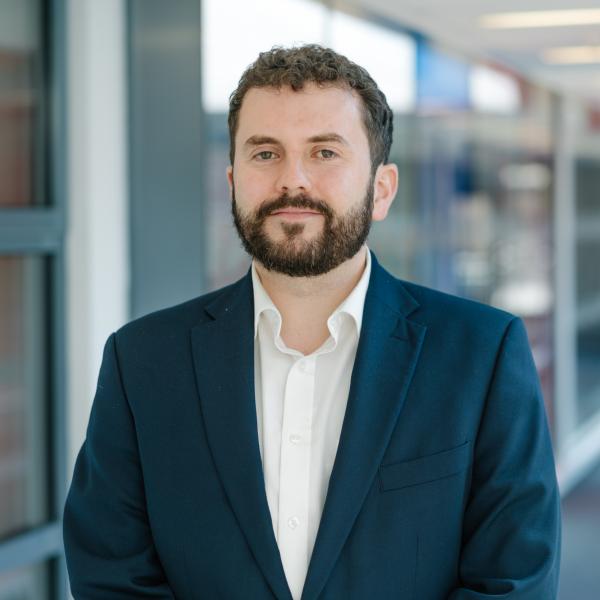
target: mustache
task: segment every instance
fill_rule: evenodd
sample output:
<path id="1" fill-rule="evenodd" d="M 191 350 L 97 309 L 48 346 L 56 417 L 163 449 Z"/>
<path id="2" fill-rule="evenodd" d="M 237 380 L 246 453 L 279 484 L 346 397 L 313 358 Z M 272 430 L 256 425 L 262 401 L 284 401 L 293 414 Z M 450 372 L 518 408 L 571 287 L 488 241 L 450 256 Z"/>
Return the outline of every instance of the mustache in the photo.
<path id="1" fill-rule="evenodd" d="M 292 197 L 287 194 L 283 194 L 277 198 L 272 200 L 267 200 L 262 203 L 256 213 L 257 218 L 261 220 L 265 218 L 274 212 L 287 208 L 303 208 L 319 212 L 329 219 L 333 217 L 333 211 L 326 203 L 320 200 L 312 198 L 306 194 L 302 194 Z"/>

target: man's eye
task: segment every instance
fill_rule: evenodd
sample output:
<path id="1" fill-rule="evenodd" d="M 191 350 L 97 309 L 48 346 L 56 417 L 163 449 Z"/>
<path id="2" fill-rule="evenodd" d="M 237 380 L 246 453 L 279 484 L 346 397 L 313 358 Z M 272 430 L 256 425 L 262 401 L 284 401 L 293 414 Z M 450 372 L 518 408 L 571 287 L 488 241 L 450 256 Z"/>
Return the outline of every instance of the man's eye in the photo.
<path id="1" fill-rule="evenodd" d="M 333 158 L 337 155 L 334 151 L 327 149 L 322 149 L 318 151 L 318 153 L 321 158 L 328 159 Z"/>
<path id="2" fill-rule="evenodd" d="M 255 156 L 255 158 L 257 158 L 262 161 L 265 160 L 269 160 L 274 157 L 274 153 L 271 151 L 259 151 Z"/>

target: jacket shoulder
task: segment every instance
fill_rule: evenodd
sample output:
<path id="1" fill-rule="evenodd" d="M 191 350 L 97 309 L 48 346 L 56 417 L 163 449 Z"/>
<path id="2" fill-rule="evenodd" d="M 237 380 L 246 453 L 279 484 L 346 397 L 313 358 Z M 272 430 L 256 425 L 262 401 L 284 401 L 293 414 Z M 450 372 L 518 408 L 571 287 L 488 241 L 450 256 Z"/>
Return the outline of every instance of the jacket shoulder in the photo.
<path id="1" fill-rule="evenodd" d="M 396 277 L 379 264 L 373 255 L 374 268 L 372 274 L 373 294 L 391 308 L 401 312 L 426 326 L 442 324 L 446 326 L 450 324 L 476 325 L 496 323 L 501 327 L 505 327 L 512 321 L 519 318 L 513 314 L 503 309 L 491 306 L 482 302 L 452 294 Z"/>
<path id="2" fill-rule="evenodd" d="M 390 298 L 389 292 L 395 288 L 395 295 L 402 298 L 400 305 L 409 306 L 410 320 L 427 327 L 429 341 L 435 345 L 451 342 L 461 345 L 468 344 L 475 348 L 497 347 L 505 337 L 512 323 L 517 322 L 518 327 L 522 326 L 521 319 L 510 312 L 470 299 L 451 294 L 409 281 L 399 279 L 385 271 L 387 282 L 388 298 Z"/>
<path id="3" fill-rule="evenodd" d="M 243 279 L 241 279 L 224 287 L 166 308 L 160 309 L 134 319 L 120 327 L 115 333 L 117 344 L 123 346 L 134 344 L 138 347 L 146 342 L 154 344 L 171 341 L 184 335 L 188 336 L 189 329 L 211 318 L 205 310 L 209 305 L 219 301 L 220 297 L 226 298 L 239 286 Z"/>
<path id="4" fill-rule="evenodd" d="M 476 322 L 483 321 L 493 321 L 503 323 L 507 323 L 518 317 L 510 312 L 475 300 L 448 293 L 411 282 L 397 280 L 413 297 L 419 305 L 419 311 L 430 318 L 436 317 L 459 319 L 468 319 Z"/>

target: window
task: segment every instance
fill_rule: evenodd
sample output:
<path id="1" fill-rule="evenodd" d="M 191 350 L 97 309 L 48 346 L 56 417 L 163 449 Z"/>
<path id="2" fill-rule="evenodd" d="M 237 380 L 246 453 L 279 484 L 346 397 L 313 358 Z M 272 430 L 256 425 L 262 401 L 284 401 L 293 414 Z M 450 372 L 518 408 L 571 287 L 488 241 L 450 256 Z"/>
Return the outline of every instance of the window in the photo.
<path id="1" fill-rule="evenodd" d="M 64 465 L 63 320 L 63 287 L 64 161 L 62 118 L 64 44 L 64 6 L 62 0 L 5 0 L 0 5 L 0 600 L 39 600 L 65 598 L 65 582 L 61 520 L 65 483 Z"/>

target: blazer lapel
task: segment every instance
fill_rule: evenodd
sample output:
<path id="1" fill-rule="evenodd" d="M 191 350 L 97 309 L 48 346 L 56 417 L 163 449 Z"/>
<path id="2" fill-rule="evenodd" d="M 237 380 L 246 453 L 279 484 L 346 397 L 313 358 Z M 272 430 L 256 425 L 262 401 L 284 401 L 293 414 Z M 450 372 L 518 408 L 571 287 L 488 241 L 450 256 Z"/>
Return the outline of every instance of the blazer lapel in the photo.
<path id="1" fill-rule="evenodd" d="M 254 388 L 254 324 L 252 285 L 250 273 L 205 308 L 208 314 L 206 321 L 192 329 L 192 347 L 198 387 L 208 442 L 223 486 L 253 554 L 275 596 L 281 600 L 292 600 L 273 530 L 266 494 L 258 440 Z"/>
<path id="2" fill-rule="evenodd" d="M 418 305 L 401 284 L 380 267 L 372 254 L 372 273 L 366 299 L 360 337 L 346 410 L 335 461 L 331 475 L 325 504 L 302 595 L 302 600 L 316 600 L 323 588 L 347 538 L 379 467 L 407 393 L 427 327 L 406 318 Z"/>

